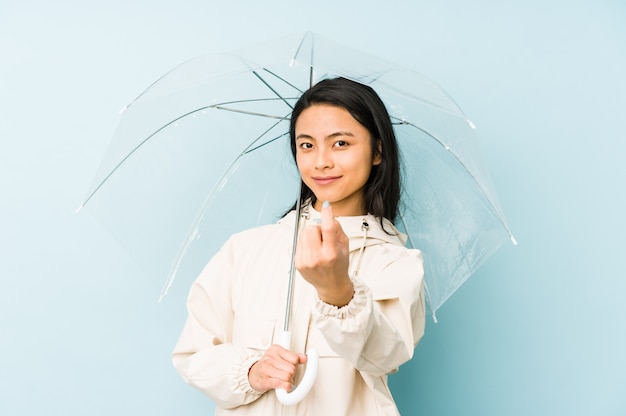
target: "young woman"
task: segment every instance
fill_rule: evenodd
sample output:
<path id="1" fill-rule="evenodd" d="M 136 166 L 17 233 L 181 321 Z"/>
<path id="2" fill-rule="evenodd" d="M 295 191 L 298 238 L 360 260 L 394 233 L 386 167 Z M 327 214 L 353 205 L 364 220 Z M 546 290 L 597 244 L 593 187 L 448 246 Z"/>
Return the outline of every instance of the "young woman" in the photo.
<path id="1" fill-rule="evenodd" d="M 188 298 L 189 317 L 173 353 L 174 366 L 186 381 L 203 392 L 217 404 L 217 415 L 397 415 L 398 411 L 387 385 L 387 376 L 412 357 L 414 348 L 424 332 L 423 267 L 421 252 L 404 247 L 404 236 L 391 225 L 397 214 L 400 189 L 398 150 L 389 116 L 380 98 L 370 87 L 342 78 L 321 81 L 303 94 L 294 107 L 290 128 L 291 148 L 302 179 L 302 210 L 295 262 L 298 272 L 295 282 L 291 320 L 292 348 L 288 351 L 277 344 L 283 323 L 296 211 L 292 210 L 276 224 L 259 227 L 232 236 L 208 264 L 193 285 Z M 302 353 L 312 347 L 319 352 L 319 368 L 314 387 L 301 402 L 292 406 L 282 406 L 271 390 L 280 388 L 289 391 L 293 383 L 298 382 L 308 357 Z"/>

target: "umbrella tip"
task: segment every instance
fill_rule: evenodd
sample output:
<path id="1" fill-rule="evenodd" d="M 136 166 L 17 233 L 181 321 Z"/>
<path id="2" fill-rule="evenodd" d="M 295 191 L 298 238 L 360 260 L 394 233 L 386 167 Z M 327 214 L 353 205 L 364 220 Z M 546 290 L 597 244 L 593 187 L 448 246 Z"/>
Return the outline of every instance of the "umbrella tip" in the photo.
<path id="1" fill-rule="evenodd" d="M 513 245 L 517 246 L 518 244 L 517 240 L 516 239 L 512 234 L 510 237 L 513 244 Z"/>
<path id="2" fill-rule="evenodd" d="M 83 209 L 84 205 L 84 203 L 82 204 L 75 210 L 75 214 L 77 214 Z"/>
<path id="3" fill-rule="evenodd" d="M 438 320 L 436 316 L 436 312 L 432 312 L 432 318 L 434 323 L 437 324 L 438 322 Z"/>
<path id="4" fill-rule="evenodd" d="M 168 284 L 167 286 L 163 288 L 159 296 L 158 303 L 161 303 L 167 294 L 170 286 Z"/>

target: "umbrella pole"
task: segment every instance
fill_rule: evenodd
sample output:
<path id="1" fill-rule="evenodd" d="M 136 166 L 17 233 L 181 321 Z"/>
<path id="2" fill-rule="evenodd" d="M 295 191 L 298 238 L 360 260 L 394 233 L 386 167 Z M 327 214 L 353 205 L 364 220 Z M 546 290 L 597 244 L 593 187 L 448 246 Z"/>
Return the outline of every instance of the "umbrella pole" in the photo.
<path id="1" fill-rule="evenodd" d="M 304 399 L 313 386 L 315 381 L 318 367 L 319 354 L 315 349 L 307 350 L 307 366 L 299 385 L 289 392 L 283 389 L 275 389 L 277 399 L 284 405 L 293 405 Z M 292 249 L 291 264 L 289 277 L 287 298 L 283 333 L 281 334 L 280 345 L 286 349 L 290 349 L 291 341 L 291 334 L 289 330 L 294 288 L 295 274 L 295 252 L 297 244 L 298 234 L 300 222 L 300 214 L 302 202 L 301 197 L 302 182 L 301 181 L 296 206 L 296 214 Z"/>
<path id="2" fill-rule="evenodd" d="M 300 183 L 296 205 L 296 212 L 292 245 L 291 261 L 289 274 L 287 298 L 286 303 L 285 316 L 283 329 L 284 333 L 289 331 L 294 288 L 295 274 L 296 269 L 295 266 L 295 254 L 297 243 L 300 220 L 300 214 L 302 202 L 301 199 L 301 195 L 302 183 Z"/>

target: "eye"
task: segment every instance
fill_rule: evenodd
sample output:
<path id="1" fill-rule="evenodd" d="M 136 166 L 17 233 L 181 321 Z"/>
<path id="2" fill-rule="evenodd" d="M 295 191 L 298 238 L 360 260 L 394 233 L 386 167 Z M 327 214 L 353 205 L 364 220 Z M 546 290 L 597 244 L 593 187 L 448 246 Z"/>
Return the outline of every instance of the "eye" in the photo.
<path id="1" fill-rule="evenodd" d="M 299 144 L 299 148 L 304 149 L 302 150 L 307 150 L 312 148 L 313 146 L 313 144 L 308 142 L 303 142 Z"/>
<path id="2" fill-rule="evenodd" d="M 341 140 L 340 140 L 336 142 L 335 142 L 334 146 L 337 147 L 344 147 L 349 145 L 349 143 L 345 141 Z"/>

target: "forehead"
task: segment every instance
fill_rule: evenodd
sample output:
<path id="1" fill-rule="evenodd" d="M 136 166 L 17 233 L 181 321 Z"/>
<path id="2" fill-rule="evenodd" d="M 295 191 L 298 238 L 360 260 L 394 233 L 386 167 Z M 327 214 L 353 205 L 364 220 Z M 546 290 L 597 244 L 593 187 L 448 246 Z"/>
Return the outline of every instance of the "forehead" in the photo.
<path id="1" fill-rule="evenodd" d="M 296 132 L 303 133 L 315 133 L 320 134 L 335 130 L 355 131 L 354 133 L 362 133 L 367 131 L 345 108 L 338 106 L 326 104 L 316 104 L 307 108 L 301 112 L 296 121 L 295 126 Z"/>

